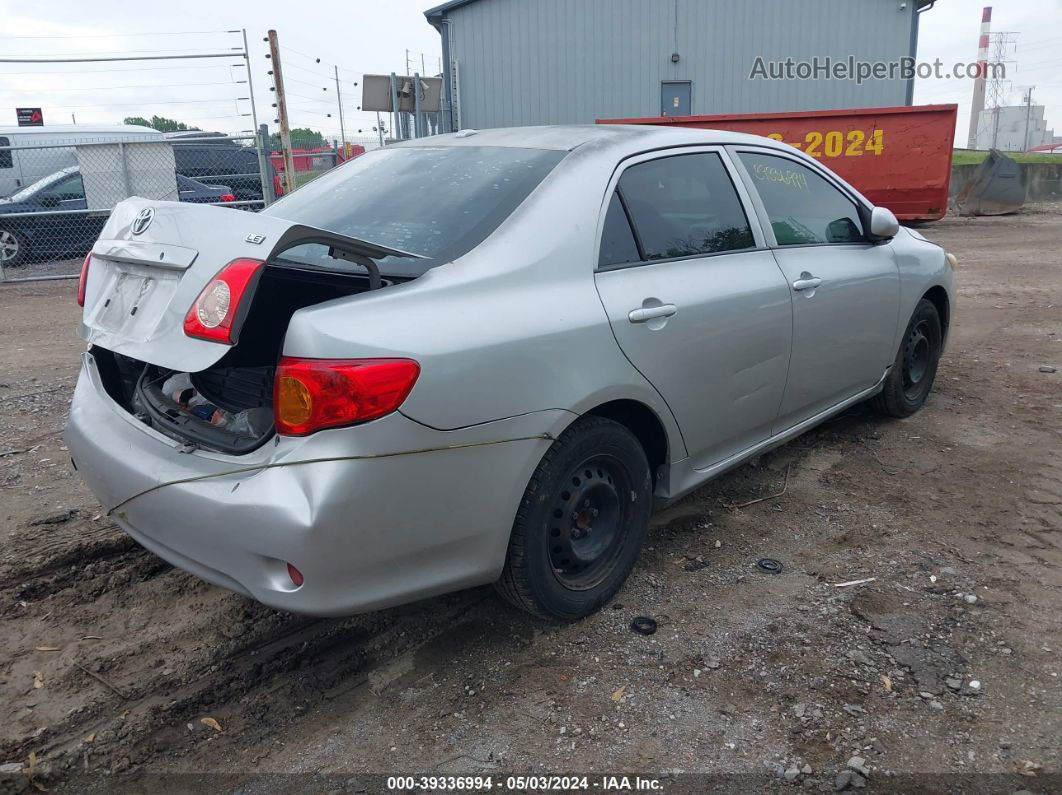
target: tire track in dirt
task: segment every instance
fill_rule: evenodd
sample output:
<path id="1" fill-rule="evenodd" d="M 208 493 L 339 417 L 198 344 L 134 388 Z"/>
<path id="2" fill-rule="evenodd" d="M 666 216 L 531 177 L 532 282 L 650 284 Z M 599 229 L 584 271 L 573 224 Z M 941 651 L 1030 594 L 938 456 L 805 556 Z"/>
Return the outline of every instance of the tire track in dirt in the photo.
<path id="1" fill-rule="evenodd" d="M 30 691 L 32 699 L 37 693 L 78 695 L 81 703 L 47 725 L 26 731 L 11 731 L 11 722 L 0 741 L 0 758 L 25 759 L 31 751 L 46 761 L 38 772 L 41 780 L 73 771 L 121 771 L 152 756 L 160 748 L 177 755 L 213 730 L 199 721 L 209 713 L 226 729 L 229 742 L 243 732 L 257 733 L 297 716 L 305 704 L 363 684 L 374 670 L 444 634 L 465 613 L 488 595 L 481 588 L 419 605 L 345 619 L 310 619 L 279 613 L 240 597 L 200 584 L 106 527 L 87 533 L 80 522 L 80 531 L 35 552 L 31 560 L 4 567 L 0 588 L 5 622 L 24 621 L 27 608 L 50 607 L 38 621 L 43 624 L 63 606 L 77 604 L 87 594 L 97 608 L 118 590 L 164 580 L 165 590 L 205 591 L 209 608 L 199 613 L 194 627 L 125 643 L 117 648 L 105 643 L 81 645 L 56 669 L 43 675 L 44 688 Z M 188 646 L 197 628 L 231 622 L 234 611 L 250 629 L 218 642 Z M 27 645 L 1 672 L 5 683 L 21 669 L 41 664 L 30 656 L 53 656 Z M 166 668 L 158 670 L 155 655 L 168 648 Z"/>

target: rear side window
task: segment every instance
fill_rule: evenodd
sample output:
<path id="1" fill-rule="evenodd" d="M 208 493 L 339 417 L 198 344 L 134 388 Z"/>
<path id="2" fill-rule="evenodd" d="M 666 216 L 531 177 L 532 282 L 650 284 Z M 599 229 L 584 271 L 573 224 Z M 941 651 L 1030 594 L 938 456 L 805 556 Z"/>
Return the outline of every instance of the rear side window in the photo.
<path id="1" fill-rule="evenodd" d="M 0 149 L 0 168 L 13 168 L 13 161 L 11 149 Z M 6 137 L 0 137 L 0 147 L 5 147 L 10 146 L 10 139 Z"/>
<path id="2" fill-rule="evenodd" d="M 779 246 L 849 243 L 858 243 L 866 240 L 856 206 L 846 195 L 813 170 L 787 158 L 757 153 L 743 152 L 740 156 L 763 202 Z"/>
<path id="3" fill-rule="evenodd" d="M 379 263 L 383 272 L 402 276 L 412 264 L 419 272 L 467 253 L 493 232 L 528 196 L 565 155 L 564 151 L 502 147 L 395 147 L 372 151 L 333 169 L 266 208 L 261 212 L 426 257 L 427 262 L 389 256 Z M 331 268 L 332 263 L 321 261 L 320 247 L 294 248 L 286 257 Z"/>
<path id="4" fill-rule="evenodd" d="M 646 261 L 747 249 L 755 245 L 748 221 L 734 186 L 719 156 L 713 152 L 671 156 L 633 165 L 623 172 L 618 187 L 629 213 Z"/>
<path id="5" fill-rule="evenodd" d="M 641 258 L 629 221 L 618 194 L 614 192 L 608 207 L 602 232 L 599 266 L 603 268 L 639 262 Z"/>

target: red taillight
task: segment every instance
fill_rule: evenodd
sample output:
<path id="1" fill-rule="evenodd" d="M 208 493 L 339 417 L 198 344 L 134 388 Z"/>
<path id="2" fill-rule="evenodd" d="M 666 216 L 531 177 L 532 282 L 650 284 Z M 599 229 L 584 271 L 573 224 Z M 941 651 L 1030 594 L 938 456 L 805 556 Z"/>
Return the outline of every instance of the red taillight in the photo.
<path id="1" fill-rule="evenodd" d="M 286 565 L 289 578 L 295 587 L 301 587 L 304 582 L 304 577 L 299 569 L 289 562 Z"/>
<path id="2" fill-rule="evenodd" d="M 87 281 L 91 259 L 91 253 L 89 253 L 84 260 L 80 273 L 77 295 L 77 302 L 79 306 L 84 307 L 86 298 Z"/>
<path id="3" fill-rule="evenodd" d="M 236 197 L 231 193 L 224 193 L 219 196 L 219 202 L 236 202 Z"/>
<path id="4" fill-rule="evenodd" d="M 272 179 L 273 183 L 273 189 L 275 197 L 279 198 L 284 195 L 284 192 L 279 175 L 274 174 Z"/>
<path id="5" fill-rule="evenodd" d="M 184 331 L 187 336 L 232 345 L 236 343 L 239 329 L 237 321 L 245 294 L 264 264 L 261 260 L 237 259 L 225 266 L 203 289 L 189 310 L 184 321 Z"/>
<path id="6" fill-rule="evenodd" d="M 298 436 L 306 435 L 321 429 L 356 424 L 377 418 L 396 410 L 407 397 L 419 376 L 420 368 L 417 362 L 407 359 L 306 359 L 283 357 L 277 367 L 274 385 L 274 411 L 276 428 L 279 434 Z"/>

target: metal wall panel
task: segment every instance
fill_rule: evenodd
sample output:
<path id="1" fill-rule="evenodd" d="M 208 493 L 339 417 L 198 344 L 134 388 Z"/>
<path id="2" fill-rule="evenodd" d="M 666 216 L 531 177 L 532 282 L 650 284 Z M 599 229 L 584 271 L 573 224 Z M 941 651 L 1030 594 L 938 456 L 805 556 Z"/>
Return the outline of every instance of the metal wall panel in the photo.
<path id="1" fill-rule="evenodd" d="M 462 125 L 480 128 L 540 124 L 589 123 L 598 118 L 658 115 L 662 80 L 691 80 L 693 114 L 745 113 L 906 105 L 906 80 L 875 80 L 859 85 L 853 80 L 764 81 L 748 79 L 756 56 L 771 60 L 811 60 L 814 56 L 892 61 L 909 54 L 915 3 L 896 0 L 514 0 L 479 0 L 446 12 L 452 23 L 451 56 L 459 63 Z M 672 51 L 680 53 L 679 63 L 671 63 Z"/>

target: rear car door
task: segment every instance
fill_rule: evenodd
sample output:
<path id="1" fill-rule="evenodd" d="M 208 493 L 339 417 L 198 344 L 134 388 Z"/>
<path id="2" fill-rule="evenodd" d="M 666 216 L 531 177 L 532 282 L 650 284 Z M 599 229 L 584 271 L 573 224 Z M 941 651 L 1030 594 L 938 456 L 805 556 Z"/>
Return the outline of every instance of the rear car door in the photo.
<path id="1" fill-rule="evenodd" d="M 755 204 L 765 234 L 791 290 L 793 309 L 792 357 L 784 397 L 775 429 L 777 434 L 878 383 L 893 360 L 899 307 L 899 277 L 891 245 L 869 242 L 856 198 L 825 172 L 773 150 L 738 147 L 732 149 Z"/>
<path id="2" fill-rule="evenodd" d="M 769 437 L 782 395 L 790 353 L 791 309 L 788 286 L 747 207 L 747 194 L 723 151 L 716 147 L 696 147 L 641 155 L 624 162 L 612 180 L 604 205 L 596 285 L 617 341 L 629 360 L 659 390 L 678 422 L 694 468 L 705 468 L 724 460 Z"/>

